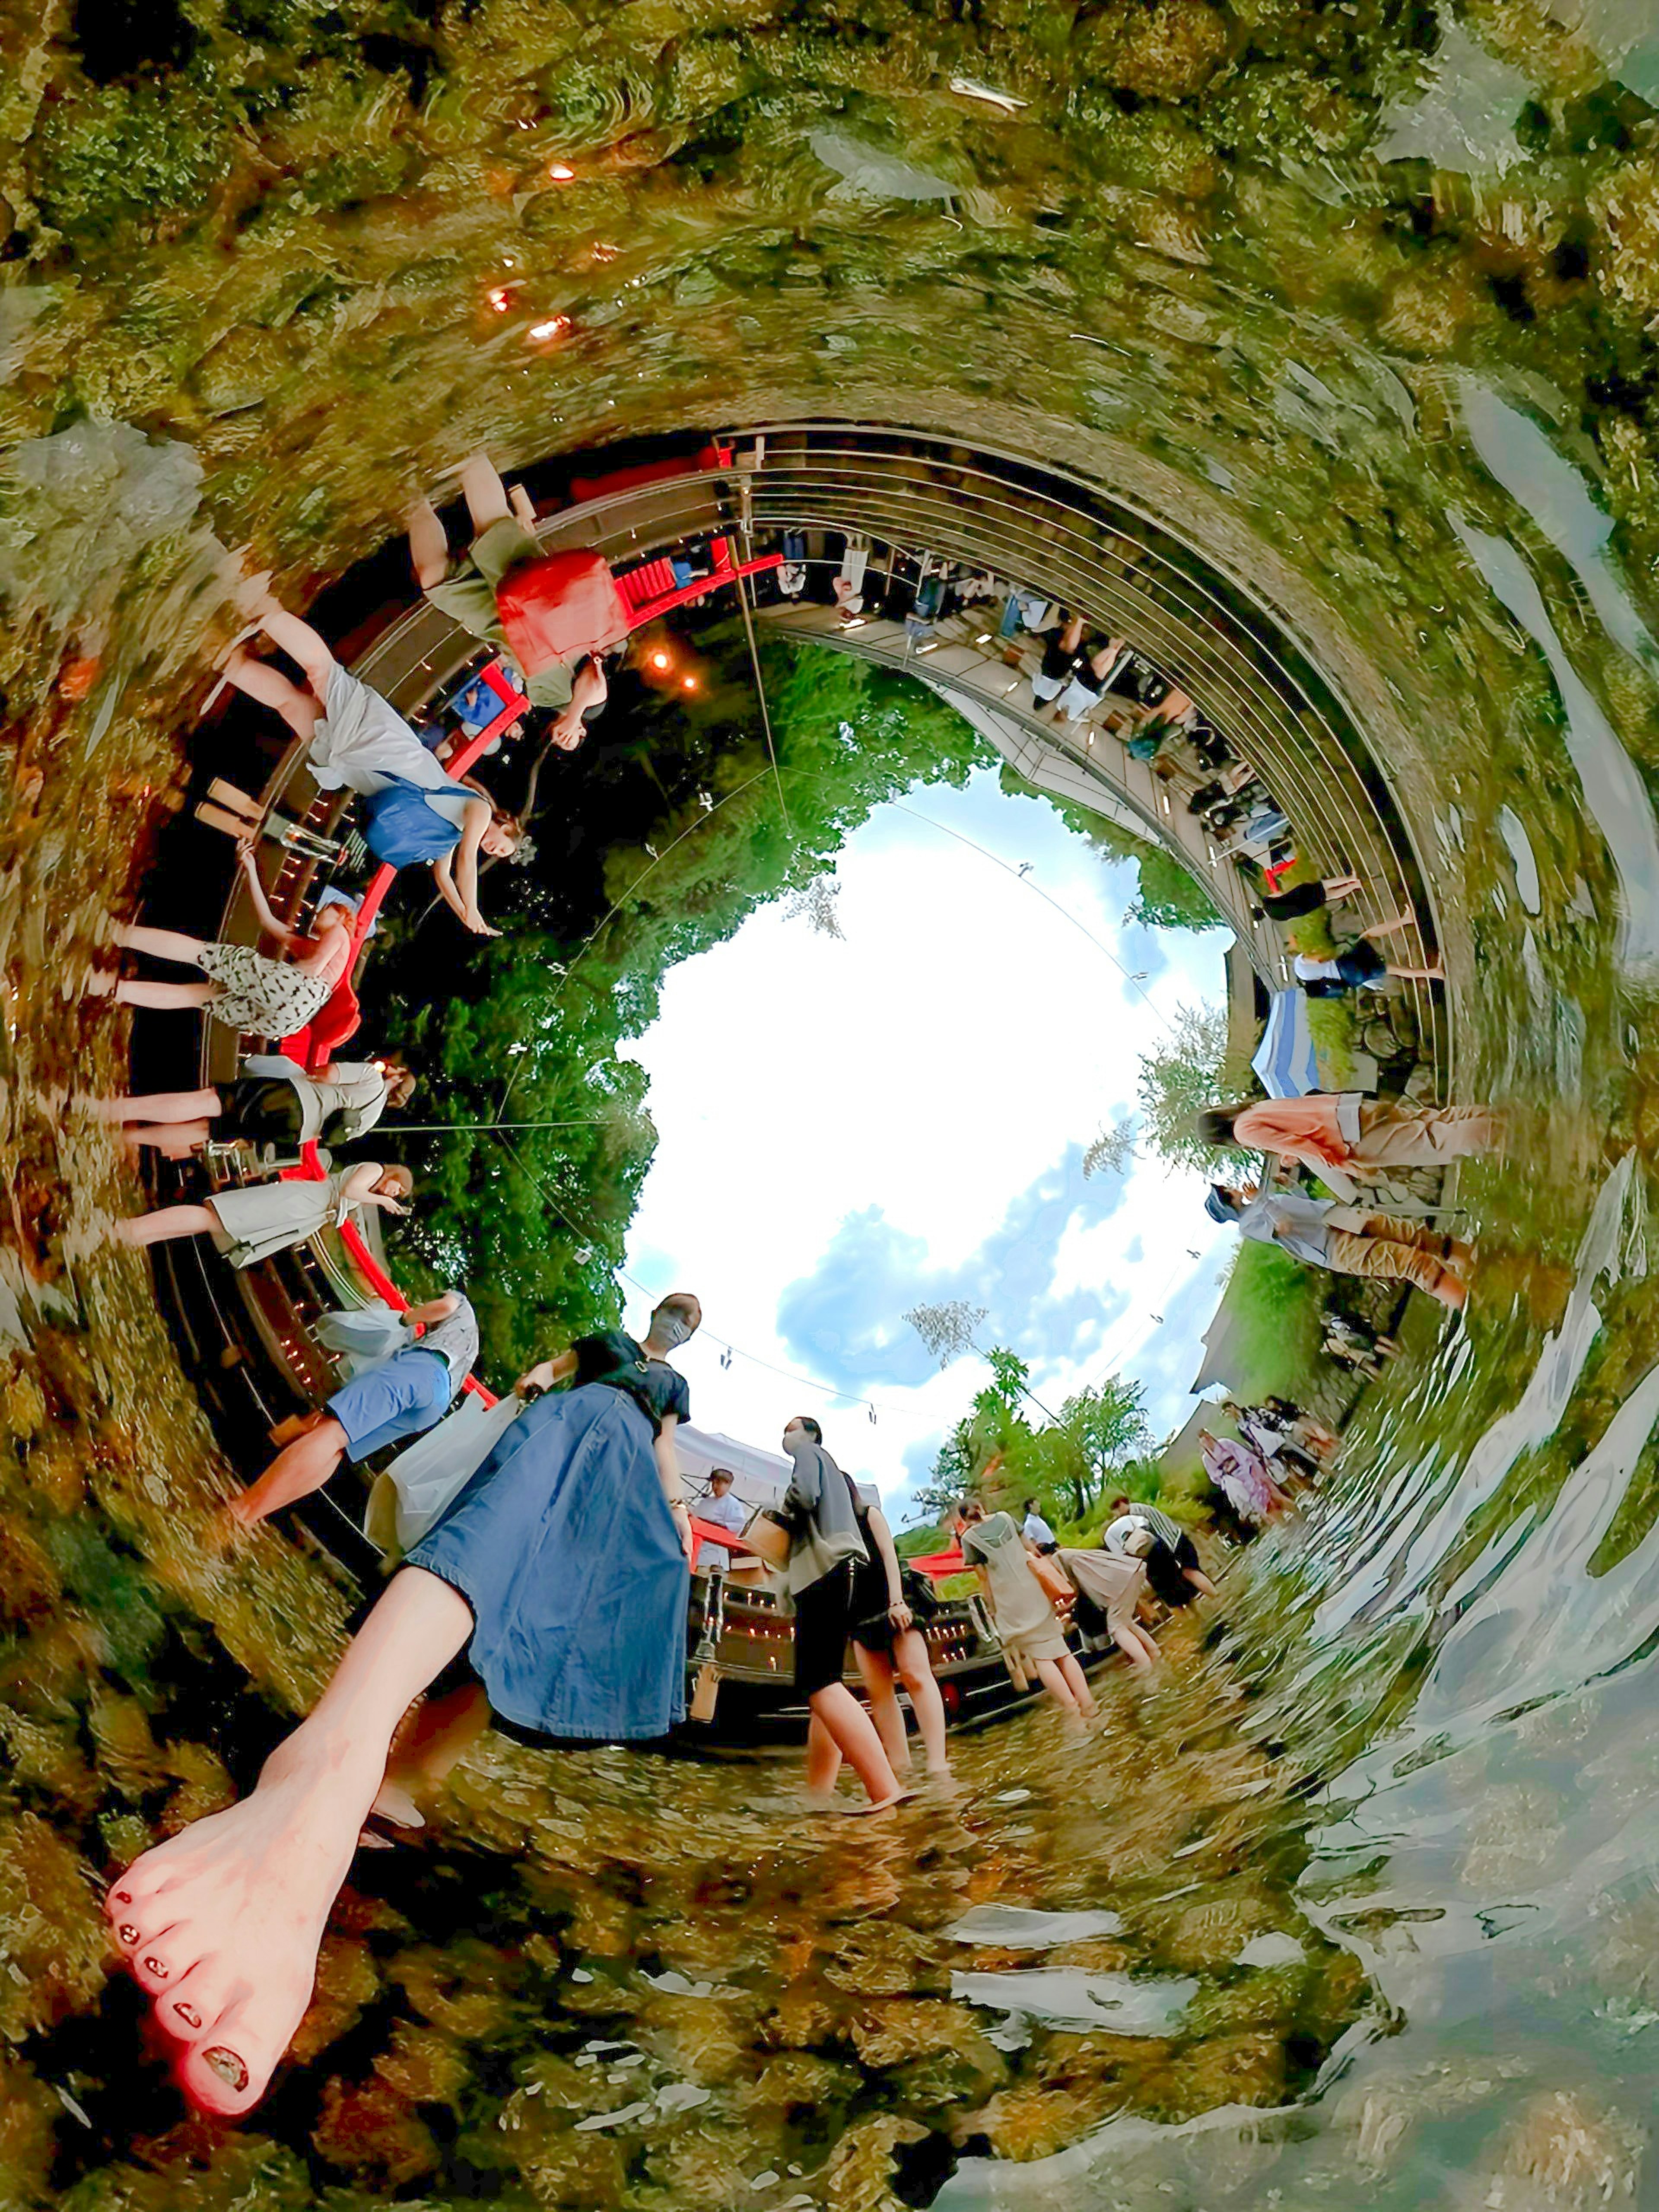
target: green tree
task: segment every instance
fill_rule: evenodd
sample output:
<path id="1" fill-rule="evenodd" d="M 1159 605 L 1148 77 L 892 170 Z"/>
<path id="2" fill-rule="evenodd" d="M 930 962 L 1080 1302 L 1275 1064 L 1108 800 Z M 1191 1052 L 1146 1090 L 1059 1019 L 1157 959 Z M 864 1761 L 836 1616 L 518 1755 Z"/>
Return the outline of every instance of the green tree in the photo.
<path id="1" fill-rule="evenodd" d="M 1229 1094 L 1226 1082 L 1227 1018 L 1224 1008 L 1182 1006 L 1175 1011 L 1167 1042 L 1142 1058 L 1138 1081 L 1138 1099 L 1141 1120 L 1140 1135 L 1170 1164 L 1207 1170 L 1224 1157 L 1194 1136 L 1190 1125 L 1195 1113 Z"/>
<path id="2" fill-rule="evenodd" d="M 1181 861 L 1162 847 L 1146 846 L 1137 854 L 1139 888 L 1124 920 L 1150 927 L 1201 931 L 1226 926 L 1225 918 L 1200 880 Z"/>

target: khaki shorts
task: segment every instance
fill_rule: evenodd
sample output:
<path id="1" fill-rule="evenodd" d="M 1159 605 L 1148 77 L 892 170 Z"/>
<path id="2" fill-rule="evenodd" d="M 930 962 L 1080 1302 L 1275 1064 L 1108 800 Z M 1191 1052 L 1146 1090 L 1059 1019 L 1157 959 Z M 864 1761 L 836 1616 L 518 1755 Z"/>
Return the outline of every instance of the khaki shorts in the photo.
<path id="1" fill-rule="evenodd" d="M 511 649 L 498 614 L 495 592 L 511 570 L 540 557 L 541 549 L 536 538 L 514 519 L 503 517 L 488 526 L 440 583 L 425 589 L 428 602 L 467 630 L 507 654 Z M 571 670 L 556 662 L 526 679 L 526 693 L 534 706 L 557 709 L 569 703 L 574 688 Z"/>

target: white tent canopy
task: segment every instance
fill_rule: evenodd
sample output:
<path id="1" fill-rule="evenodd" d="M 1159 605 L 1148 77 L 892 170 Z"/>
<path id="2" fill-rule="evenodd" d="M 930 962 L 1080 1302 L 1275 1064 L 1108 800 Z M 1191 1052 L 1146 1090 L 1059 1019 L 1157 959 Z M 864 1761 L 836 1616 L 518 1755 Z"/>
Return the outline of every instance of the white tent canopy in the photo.
<path id="1" fill-rule="evenodd" d="M 792 1463 L 785 1455 L 738 1441 L 720 1432 L 704 1431 L 691 1425 L 679 1424 L 674 1431 L 674 1443 L 691 1501 L 708 1494 L 709 1475 L 715 1468 L 727 1468 L 733 1474 L 733 1493 L 749 1508 L 774 1507 L 780 1503 L 792 1472 Z"/>

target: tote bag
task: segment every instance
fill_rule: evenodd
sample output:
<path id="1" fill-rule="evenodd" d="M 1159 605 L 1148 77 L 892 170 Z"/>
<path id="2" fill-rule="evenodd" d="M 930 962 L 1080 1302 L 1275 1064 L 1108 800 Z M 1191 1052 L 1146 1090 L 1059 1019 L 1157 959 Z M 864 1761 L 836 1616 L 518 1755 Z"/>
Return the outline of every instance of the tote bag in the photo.
<path id="1" fill-rule="evenodd" d="M 438 1424 L 402 1453 L 374 1480 L 363 1522 L 365 1536 L 384 1553 L 386 1571 L 421 1540 L 475 1473 L 523 1408 L 523 1401 L 510 1394 L 489 1407 L 476 1393 L 464 1392 L 458 1405 Z"/>
<path id="2" fill-rule="evenodd" d="M 572 666 L 586 655 L 601 653 L 626 640 L 630 621 L 608 564 L 596 550 L 574 549 L 549 554 L 511 568 L 497 587 L 496 604 L 502 629 L 523 671 L 532 675 L 558 661 Z"/>

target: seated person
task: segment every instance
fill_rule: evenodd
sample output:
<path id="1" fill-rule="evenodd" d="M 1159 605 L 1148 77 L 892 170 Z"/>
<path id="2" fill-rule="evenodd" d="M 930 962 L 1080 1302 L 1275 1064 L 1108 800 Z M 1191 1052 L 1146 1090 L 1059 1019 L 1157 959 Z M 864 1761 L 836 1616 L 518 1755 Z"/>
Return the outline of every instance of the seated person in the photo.
<path id="1" fill-rule="evenodd" d="M 544 553 L 534 532 L 534 507 L 520 485 L 509 493 L 487 457 L 478 453 L 464 465 L 460 478 L 475 535 L 467 554 L 452 566 L 443 524 L 428 500 L 417 502 L 408 516 L 410 555 L 416 579 L 431 605 L 513 658 L 524 672 L 524 689 L 532 704 L 555 710 L 551 742 L 567 749 L 581 742 L 584 711 L 603 706 L 608 693 L 599 654 L 625 643 L 629 632 L 628 613 L 602 557 L 588 550 Z"/>

